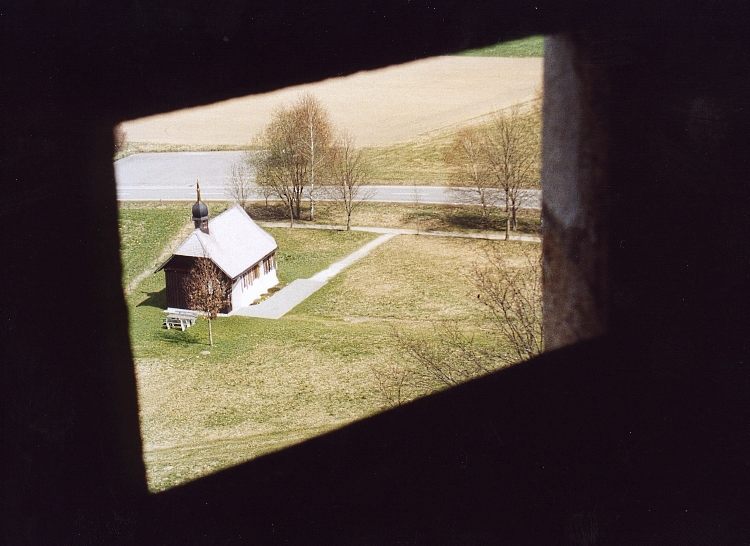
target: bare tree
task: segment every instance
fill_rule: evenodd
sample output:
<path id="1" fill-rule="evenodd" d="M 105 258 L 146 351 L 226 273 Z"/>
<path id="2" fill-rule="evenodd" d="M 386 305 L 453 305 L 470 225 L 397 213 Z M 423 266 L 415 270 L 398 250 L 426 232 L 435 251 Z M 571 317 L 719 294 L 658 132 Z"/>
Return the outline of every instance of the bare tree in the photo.
<path id="1" fill-rule="evenodd" d="M 535 185 L 539 179 L 540 130 L 535 109 L 524 113 L 517 107 L 513 107 L 508 113 L 499 112 L 495 114 L 486 134 L 486 156 L 488 168 L 494 177 L 497 187 L 504 193 L 506 210 L 509 214 L 506 223 L 506 239 L 508 239 L 510 230 L 517 230 L 517 212 L 523 205 L 528 196 L 526 189 Z"/>
<path id="2" fill-rule="evenodd" d="M 212 322 L 222 310 L 226 308 L 228 300 L 230 287 L 226 277 L 216 265 L 209 258 L 198 258 L 190 270 L 186 283 L 188 305 L 193 309 L 202 313 L 207 317 L 209 333 L 209 343 L 213 347 Z"/>
<path id="3" fill-rule="evenodd" d="M 404 335 L 397 331 L 393 334 L 402 353 L 415 365 L 411 380 L 412 385 L 422 392 L 427 392 L 436 388 L 456 385 L 475 377 L 496 370 L 499 361 L 493 347 L 485 347 L 476 342 L 474 336 L 462 333 L 462 324 L 455 322 L 436 323 L 434 328 L 435 336 L 429 339 Z"/>
<path id="4" fill-rule="evenodd" d="M 327 160 L 331 144 L 333 129 L 327 112 L 318 99 L 310 94 L 304 94 L 298 101 L 292 110 L 296 113 L 300 127 L 299 137 L 302 141 L 301 146 L 302 154 L 307 162 L 307 170 L 309 186 L 310 212 L 310 220 L 314 222 L 315 205 L 316 177 L 323 169 Z"/>
<path id="5" fill-rule="evenodd" d="M 415 398 L 438 390 L 453 386 L 495 370 L 504 364 L 498 357 L 496 347 L 478 344 L 473 336 L 462 333 L 462 324 L 454 322 L 434 324 L 434 336 L 428 338 L 406 334 L 394 329 L 391 336 L 399 353 L 399 360 L 387 362 L 371 368 L 376 382 L 377 392 L 386 406 L 397 406 Z"/>
<path id="6" fill-rule="evenodd" d="M 541 272 L 540 257 L 530 251 L 523 258 L 521 264 L 512 265 L 500 254 L 490 254 L 485 264 L 475 266 L 470 279 L 478 294 L 478 298 L 488 312 L 490 339 L 477 340 L 474 335 L 463 333 L 461 323 L 436 323 L 434 329 L 435 335 L 430 338 L 412 336 L 395 331 L 392 336 L 404 362 L 374 369 L 380 394 L 386 404 L 397 405 L 407 399 L 439 389 L 452 386 L 521 360 L 527 360 L 543 351 Z"/>
<path id="7" fill-rule="evenodd" d="M 286 206 L 290 219 L 290 227 L 301 215 L 301 208 L 305 187 L 309 190 L 311 209 L 311 220 L 314 219 L 314 198 L 318 174 L 323 170 L 331 143 L 332 127 L 327 113 L 319 101 L 310 95 L 304 95 L 293 106 L 279 109 L 274 113 L 272 120 L 257 139 L 257 144 L 261 151 L 249 157 L 249 163 L 255 168 L 257 184 L 265 194 L 278 196 Z"/>
<path id="8" fill-rule="evenodd" d="M 278 196 L 287 209 L 290 221 L 290 227 L 293 227 L 295 219 L 300 219 L 301 205 L 304 188 L 308 178 L 308 163 L 304 151 L 304 143 L 300 138 L 299 116 L 293 109 L 280 109 L 275 112 L 272 120 L 259 137 L 258 144 L 261 150 L 249 157 L 250 164 L 255 168 L 257 185 L 269 192 Z"/>
<path id="9" fill-rule="evenodd" d="M 245 209 L 247 201 L 251 199 L 253 185 L 251 179 L 251 170 L 247 160 L 232 164 L 228 179 L 225 188 L 226 193 L 236 202 Z"/>
<path id="10" fill-rule="evenodd" d="M 269 205 L 269 198 L 274 195 L 274 193 L 272 189 L 267 186 L 258 186 L 259 190 L 264 199 L 266 209 L 268 209 Z"/>
<path id="11" fill-rule="evenodd" d="M 350 230 L 352 213 L 358 205 L 367 199 L 370 195 L 366 192 L 365 185 L 369 179 L 369 170 L 361 151 L 355 147 L 353 138 L 348 135 L 343 135 L 331 150 L 328 170 L 330 174 L 331 184 L 326 188 L 328 195 L 343 206 L 346 216 L 346 229 Z"/>
<path id="12" fill-rule="evenodd" d="M 398 406 L 406 402 L 414 396 L 414 387 L 411 370 L 392 362 L 386 362 L 370 368 L 375 379 L 378 393 L 383 401 L 389 406 Z"/>
<path id="13" fill-rule="evenodd" d="M 468 127 L 458 132 L 445 154 L 444 161 L 453 168 L 452 176 L 455 187 L 459 188 L 458 198 L 466 198 L 466 193 L 462 190 L 466 189 L 470 190 L 469 195 L 476 195 L 479 199 L 482 209 L 482 218 L 486 220 L 491 202 L 491 193 L 495 185 L 495 178 L 487 162 L 486 137 L 478 127 Z"/>
<path id="14" fill-rule="evenodd" d="M 513 352 L 506 360 L 514 361 L 529 359 L 543 351 L 542 290 L 541 258 L 535 253 L 524 254 L 523 263 L 519 266 L 511 267 L 501 254 L 495 253 L 488 256 L 489 264 L 483 267 L 475 266 L 473 281 L 479 292 L 480 299 L 493 318 L 492 322 L 498 335 Z"/>
<path id="15" fill-rule="evenodd" d="M 418 233 L 419 235 L 422 225 L 421 205 L 422 201 L 419 189 L 417 186 L 413 186 L 412 194 L 412 202 L 414 206 L 414 216 L 417 235 Z"/>

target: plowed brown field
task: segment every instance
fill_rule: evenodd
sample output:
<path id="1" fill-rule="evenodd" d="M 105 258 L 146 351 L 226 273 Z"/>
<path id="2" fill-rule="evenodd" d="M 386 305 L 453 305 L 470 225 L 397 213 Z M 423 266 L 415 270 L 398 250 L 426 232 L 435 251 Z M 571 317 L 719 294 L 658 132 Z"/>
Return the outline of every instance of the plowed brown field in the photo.
<path id="1" fill-rule="evenodd" d="M 294 102 L 299 95 L 306 92 L 314 94 L 329 111 L 335 124 L 353 135 L 360 146 L 381 146 L 410 140 L 427 133 L 446 129 L 480 119 L 492 111 L 529 100 L 542 88 L 542 58 L 464 57 L 448 56 L 424 59 L 404 64 L 279 90 L 269 93 L 238 98 L 192 109 L 172 112 L 126 122 L 124 126 L 129 141 L 186 145 L 242 145 L 250 142 L 270 119 L 274 109 Z"/>

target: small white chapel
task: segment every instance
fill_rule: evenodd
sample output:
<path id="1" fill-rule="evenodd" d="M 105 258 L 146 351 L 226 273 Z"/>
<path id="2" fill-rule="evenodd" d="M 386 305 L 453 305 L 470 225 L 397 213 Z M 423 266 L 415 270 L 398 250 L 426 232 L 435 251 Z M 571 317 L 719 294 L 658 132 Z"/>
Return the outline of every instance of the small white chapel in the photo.
<path id="1" fill-rule="evenodd" d="M 226 304 L 222 312 L 227 313 L 250 304 L 257 300 L 279 282 L 277 277 L 275 256 L 278 246 L 274 238 L 254 222 L 244 209 L 236 204 L 214 218 L 209 218 L 208 206 L 201 200 L 200 187 L 196 182 L 197 199 L 192 208 L 192 218 L 195 228 L 174 253 L 158 270 L 165 270 L 166 281 L 167 311 L 190 310 L 186 290 L 186 282 L 197 259 L 210 259 L 226 277 L 231 288 L 226 295 Z"/>

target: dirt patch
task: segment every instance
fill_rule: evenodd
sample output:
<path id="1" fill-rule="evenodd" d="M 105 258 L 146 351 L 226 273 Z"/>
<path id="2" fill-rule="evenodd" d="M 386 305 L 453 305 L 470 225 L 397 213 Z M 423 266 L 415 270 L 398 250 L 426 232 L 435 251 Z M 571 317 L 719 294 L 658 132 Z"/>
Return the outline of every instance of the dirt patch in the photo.
<path id="1" fill-rule="evenodd" d="M 531 99 L 542 86 L 542 58 L 463 57 L 444 56 L 426 59 L 338 78 L 288 88 L 269 93 L 238 98 L 192 109 L 177 111 L 126 122 L 124 128 L 130 141 L 187 145 L 245 145 L 269 122 L 274 109 L 293 102 L 301 93 L 311 92 L 327 107 L 336 125 L 352 134 L 360 146 L 379 146 L 410 140 L 424 134 L 475 120 L 495 110 Z"/>

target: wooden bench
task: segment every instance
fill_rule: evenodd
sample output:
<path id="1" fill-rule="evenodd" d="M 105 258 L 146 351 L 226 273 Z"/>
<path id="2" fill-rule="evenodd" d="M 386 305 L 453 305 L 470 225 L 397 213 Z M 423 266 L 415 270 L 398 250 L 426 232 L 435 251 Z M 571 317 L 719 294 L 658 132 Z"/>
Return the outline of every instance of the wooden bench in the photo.
<path id="1" fill-rule="evenodd" d="M 183 331 L 193 325 L 197 319 L 198 314 L 196 312 L 182 311 L 170 311 L 163 320 L 163 325 L 166 329 L 179 328 Z"/>

